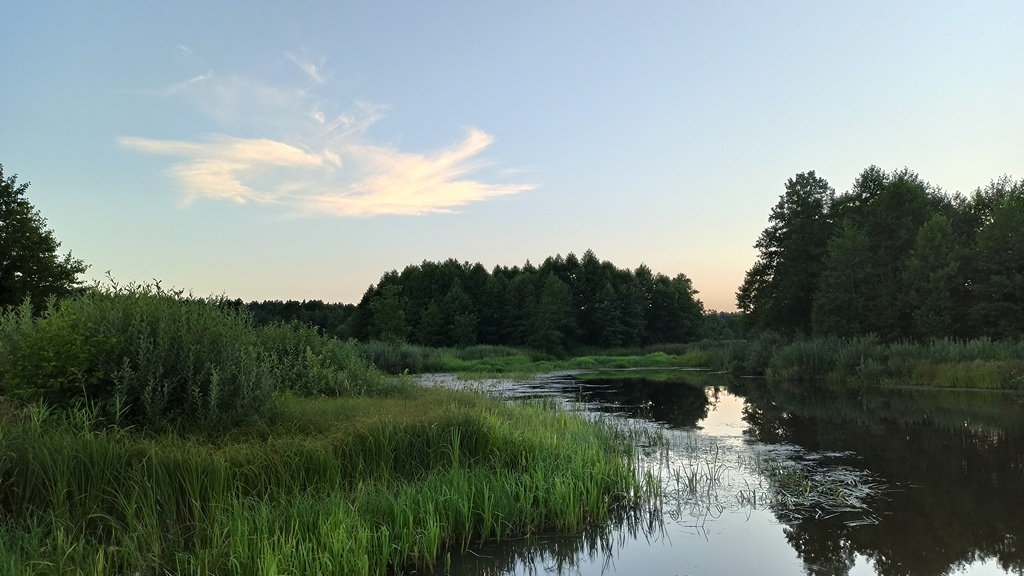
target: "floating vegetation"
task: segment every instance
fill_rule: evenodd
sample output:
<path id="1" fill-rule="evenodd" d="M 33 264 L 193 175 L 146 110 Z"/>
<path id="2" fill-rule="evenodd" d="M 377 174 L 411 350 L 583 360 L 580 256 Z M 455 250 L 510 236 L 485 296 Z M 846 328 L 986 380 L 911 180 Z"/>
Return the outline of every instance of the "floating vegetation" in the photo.
<path id="1" fill-rule="evenodd" d="M 889 487 L 869 472 L 839 462 L 853 456 L 849 453 L 813 453 L 788 445 L 752 445 L 739 439 L 723 439 L 703 434 L 699 431 L 680 431 L 664 430 L 663 442 L 638 451 L 638 469 L 655 477 L 660 486 L 660 503 L 667 520 L 698 528 L 727 512 L 770 510 L 780 522 L 789 524 L 808 519 L 823 519 L 842 515 L 844 523 L 850 526 L 878 523 L 879 519 L 871 511 L 873 505 Z"/>
<path id="2" fill-rule="evenodd" d="M 614 428 L 635 446 L 636 467 L 642 484 L 658 495 L 657 501 L 665 520 L 697 529 L 726 513 L 770 510 L 778 521 L 788 524 L 804 520 L 840 517 L 845 524 L 852 526 L 878 523 L 879 519 L 870 510 L 889 486 L 869 472 L 849 465 L 854 454 L 847 452 L 811 452 L 789 444 L 764 445 L 741 437 L 725 438 L 696 429 L 678 429 L 655 423 L 644 417 L 634 417 L 633 407 L 592 401 L 594 388 L 600 388 L 601 384 L 579 382 L 572 373 L 552 373 L 525 381 L 498 379 L 464 380 L 452 375 L 434 375 L 421 382 L 452 388 L 470 388 L 510 400 L 542 397 L 580 414 L 597 419 Z"/>

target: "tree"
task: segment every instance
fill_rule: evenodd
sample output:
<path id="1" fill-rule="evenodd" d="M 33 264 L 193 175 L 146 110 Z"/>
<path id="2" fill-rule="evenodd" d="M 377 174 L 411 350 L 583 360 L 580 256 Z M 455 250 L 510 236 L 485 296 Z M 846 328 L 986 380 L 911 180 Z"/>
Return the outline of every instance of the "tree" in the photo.
<path id="1" fill-rule="evenodd" d="M 738 307 L 746 312 L 753 327 L 790 333 L 810 331 L 813 295 L 822 271 L 826 247 L 833 229 L 829 211 L 835 193 L 825 179 L 817 177 L 814 171 L 798 174 L 786 182 L 785 191 L 769 217 L 769 226 L 763 231 L 755 245 L 759 252 L 758 259 L 749 271 L 737 294 Z"/>
<path id="2" fill-rule="evenodd" d="M 871 305 L 872 313 L 869 330 L 884 340 L 893 341 L 910 337 L 913 332 L 913 311 L 915 307 L 905 283 L 905 271 L 907 259 L 917 240 L 919 230 L 937 214 L 954 211 L 950 201 L 908 169 L 904 169 L 887 173 L 872 165 L 859 175 L 850 193 L 837 200 L 834 209 L 836 221 L 848 220 L 866 235 L 870 249 L 870 266 L 875 273 Z"/>
<path id="3" fill-rule="evenodd" d="M 78 277 L 88 268 L 81 260 L 73 258 L 70 252 L 61 257 L 58 253 L 60 243 L 46 226 L 46 221 L 25 197 L 29 183 L 18 184 L 15 175 L 4 178 L 3 168 L 0 164 L 0 309 L 21 304 L 27 297 L 36 309 L 41 308 L 47 298 L 67 296 L 81 283 Z"/>
<path id="4" fill-rule="evenodd" d="M 913 305 L 913 336 L 921 340 L 955 335 L 956 304 L 959 289 L 964 283 L 959 269 L 960 249 L 956 244 L 950 222 L 943 215 L 936 215 L 921 228 L 914 245 L 909 254 L 904 275 L 908 294 Z"/>
<path id="5" fill-rule="evenodd" d="M 404 341 L 409 331 L 405 318 L 405 302 L 401 295 L 403 289 L 398 285 L 386 285 L 380 287 L 377 296 L 368 302 L 371 313 L 370 338 L 385 341 Z"/>
<path id="6" fill-rule="evenodd" d="M 473 303 L 457 279 L 441 302 L 440 308 L 447 330 L 447 345 L 463 347 L 477 343 L 477 317 Z"/>
<path id="7" fill-rule="evenodd" d="M 1024 179 L 1016 183 L 1004 181 L 989 196 L 993 197 L 992 206 L 978 231 L 973 252 L 975 267 L 974 278 L 971 284 L 975 304 L 972 308 L 971 317 L 977 333 L 997 338 L 1012 338 L 1024 335 Z"/>
<path id="8" fill-rule="evenodd" d="M 848 221 L 844 221 L 835 237 L 829 241 L 825 265 L 813 303 L 813 330 L 816 335 L 833 335 L 845 337 L 859 336 L 871 332 L 872 306 L 877 285 L 877 273 L 872 267 L 872 255 L 867 235 L 860 229 Z"/>
<path id="9" fill-rule="evenodd" d="M 540 293 L 528 341 L 529 346 L 554 354 L 563 355 L 565 351 L 565 344 L 574 331 L 575 321 L 571 292 L 569 286 L 560 280 L 555 275 L 551 274 L 546 276 L 543 287 Z"/>

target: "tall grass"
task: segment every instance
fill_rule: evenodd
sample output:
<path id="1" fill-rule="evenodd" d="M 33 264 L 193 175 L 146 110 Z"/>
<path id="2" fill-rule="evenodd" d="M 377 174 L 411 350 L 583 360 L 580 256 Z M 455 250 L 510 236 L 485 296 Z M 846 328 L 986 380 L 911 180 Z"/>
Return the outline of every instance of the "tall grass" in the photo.
<path id="1" fill-rule="evenodd" d="M 994 341 L 987 339 L 964 341 L 937 339 L 924 343 L 905 342 L 885 344 L 872 337 L 850 339 L 824 338 L 794 342 L 778 349 L 769 362 L 765 375 L 777 379 L 801 381 L 817 380 L 838 383 L 905 385 L 918 385 L 942 387 L 1004 389 L 1024 389 L 1024 341 Z"/>
<path id="2" fill-rule="evenodd" d="M 752 340 L 704 342 L 691 345 L 701 352 L 707 367 L 739 374 L 765 376 L 773 379 L 800 382 L 826 382 L 834 384 L 903 385 L 968 388 L 1005 389 L 1024 389 L 1024 340 L 995 341 L 985 338 L 970 340 L 936 339 L 925 342 L 910 342 L 884 343 L 872 336 L 853 338 L 824 337 L 789 340 L 773 334 L 763 334 Z"/>
<path id="3" fill-rule="evenodd" d="M 431 568 L 451 549 L 463 549 L 473 543 L 546 531 L 575 531 L 606 518 L 619 506 L 636 504 L 645 496 L 620 431 L 556 410 L 553 405 L 505 405 L 479 396 L 431 389 L 392 398 L 286 399 L 280 420 L 270 428 L 242 430 L 216 440 L 167 434 L 155 437 L 108 427 L 83 407 L 63 412 L 23 411 L 0 422 L 0 507 L 5 513 L 0 530 L 0 572 L 7 574 L 384 574 L 394 570 Z"/>
<path id="4" fill-rule="evenodd" d="M 500 346 L 474 346 L 462 349 L 448 348 L 431 348 L 401 343 L 370 342 L 359 345 L 359 352 L 383 370 L 392 374 L 413 373 L 511 374 L 532 374 L 562 370 L 575 370 L 674 367 L 702 367 L 707 365 L 707 352 L 697 348 L 656 347 L 631 350 L 622 349 L 600 352 L 590 355 L 561 359 L 530 350 Z"/>
<path id="5" fill-rule="evenodd" d="M 101 416 L 152 429 L 184 426 L 199 430 L 227 430 L 236 426 L 274 417 L 278 395 L 283 392 L 315 396 L 392 393 L 396 385 L 358 355 L 354 344 L 320 336 L 314 329 L 294 324 L 253 328 L 250 313 L 211 300 L 194 298 L 163 290 L 157 285 L 116 286 L 92 289 L 74 298 L 48 304 L 38 315 L 28 304 L 0 314 L 0 394 L 62 408 L 85 403 L 99 408 Z"/>

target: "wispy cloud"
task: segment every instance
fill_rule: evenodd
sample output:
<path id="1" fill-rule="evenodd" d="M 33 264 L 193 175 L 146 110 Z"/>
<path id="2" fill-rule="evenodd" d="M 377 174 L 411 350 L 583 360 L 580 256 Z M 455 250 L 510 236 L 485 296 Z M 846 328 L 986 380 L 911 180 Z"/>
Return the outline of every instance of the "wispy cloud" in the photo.
<path id="1" fill-rule="evenodd" d="M 312 78 L 315 83 L 323 83 L 326 79 L 321 72 L 323 65 L 322 61 L 319 65 L 314 63 L 304 56 L 295 54 L 287 51 L 286 57 L 290 60 L 304 72 Z"/>
<path id="2" fill-rule="evenodd" d="M 414 153 L 368 141 L 367 130 L 384 116 L 387 107 L 359 101 L 339 112 L 335 103 L 309 90 L 263 84 L 235 76 L 219 77 L 211 72 L 153 91 L 152 95 L 185 99 L 231 130 L 259 131 L 261 138 L 249 138 L 221 133 L 203 136 L 194 140 L 165 140 L 137 137 L 121 137 L 118 143 L 126 148 L 180 159 L 166 172 L 177 181 L 187 205 L 201 198 L 279 205 L 296 216 L 327 215 L 357 218 L 380 215 L 415 215 L 446 212 L 471 203 L 533 189 L 529 184 L 488 184 L 471 176 L 489 165 L 480 158 L 494 140 L 493 136 L 471 128 L 460 141 L 429 153 Z M 309 59 L 288 53 L 287 57 L 317 84 L 327 81 L 321 64 L 313 64 Z"/>

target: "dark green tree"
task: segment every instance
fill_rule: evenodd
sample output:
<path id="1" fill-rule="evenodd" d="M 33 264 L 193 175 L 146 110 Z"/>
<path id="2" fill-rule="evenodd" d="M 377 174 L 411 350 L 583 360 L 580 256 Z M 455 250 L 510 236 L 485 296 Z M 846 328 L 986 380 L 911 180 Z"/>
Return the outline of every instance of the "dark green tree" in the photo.
<path id="1" fill-rule="evenodd" d="M 1024 335 L 1024 180 L 1015 183 L 1004 178 L 1001 183 L 991 186 L 983 199 L 991 204 L 981 222 L 973 252 L 974 260 L 974 271 L 971 286 L 974 304 L 969 315 L 977 333 L 997 338 L 1018 337 Z"/>
<path id="2" fill-rule="evenodd" d="M 912 335 L 920 340 L 957 335 L 956 324 L 957 313 L 956 304 L 965 281 L 960 273 L 961 250 L 956 242 L 948 219 L 938 213 L 919 230 L 916 241 L 909 254 L 904 275 L 904 282 L 913 310 Z"/>
<path id="3" fill-rule="evenodd" d="M 496 271 L 488 277 L 483 293 L 477 307 L 479 316 L 478 327 L 479 340 L 483 343 L 495 345 L 505 343 L 504 336 L 507 324 L 507 315 L 510 308 L 509 297 L 509 279 Z"/>
<path id="4" fill-rule="evenodd" d="M 440 307 L 447 330 L 448 336 L 446 344 L 463 347 L 477 343 L 477 317 L 473 303 L 459 281 L 455 281 L 451 288 L 442 301 Z"/>
<path id="5" fill-rule="evenodd" d="M 870 332 L 870 322 L 875 294 L 877 275 L 872 268 L 873 257 L 867 235 L 852 223 L 846 221 L 841 226 L 835 237 L 828 242 L 828 250 L 825 260 L 825 265 L 813 303 L 813 330 L 816 335 L 833 335 L 847 337 L 862 335 Z"/>
<path id="6" fill-rule="evenodd" d="M 46 221 L 25 197 L 29 183 L 18 184 L 16 174 L 5 178 L 0 164 L 0 308 L 17 305 L 28 299 L 38 311 L 48 298 L 70 295 L 81 283 L 78 277 L 88 268 L 81 260 L 73 258 L 70 252 L 62 256 L 57 253 L 60 246 L 52 231 L 46 227 Z"/>
<path id="7" fill-rule="evenodd" d="M 746 313 L 749 321 L 754 328 L 772 330 L 786 333 L 807 332 L 811 329 L 812 302 L 822 269 L 828 239 L 832 236 L 833 227 L 829 210 L 834 197 L 834 191 L 825 179 L 816 176 L 814 171 L 798 174 L 786 182 L 785 191 L 769 216 L 769 225 L 761 234 L 755 245 L 759 252 L 758 259 L 748 272 L 737 294 L 738 307 Z"/>
<path id="8" fill-rule="evenodd" d="M 442 347 L 448 344 L 448 339 L 447 328 L 443 312 L 437 302 L 431 302 L 421 314 L 419 323 L 416 330 L 416 339 L 421 345 L 436 347 Z"/>
<path id="9" fill-rule="evenodd" d="M 913 314 L 915 307 L 905 283 L 906 262 L 921 227 L 936 215 L 953 211 L 952 203 L 913 172 L 907 169 L 886 173 L 874 165 L 859 174 L 851 192 L 836 200 L 834 211 L 837 221 L 848 220 L 865 233 L 870 245 L 871 269 L 875 273 L 871 306 L 872 314 L 867 329 L 888 342 L 912 336 Z"/>
<path id="10" fill-rule="evenodd" d="M 624 345 L 625 328 L 623 322 L 623 313 L 619 306 L 618 298 L 610 282 L 606 281 L 598 294 L 593 307 L 592 328 L 595 332 L 596 339 L 594 343 L 602 347 L 618 347 Z"/>
<path id="11" fill-rule="evenodd" d="M 509 284 L 508 309 L 506 315 L 508 322 L 506 329 L 506 343 L 514 345 L 526 345 L 529 341 L 537 306 L 536 290 L 534 283 L 534 273 L 522 272 L 514 277 Z"/>
<path id="12" fill-rule="evenodd" d="M 615 291 L 617 306 L 620 312 L 620 320 L 622 336 L 622 344 L 626 346 L 640 346 L 646 339 L 646 313 L 649 306 L 645 292 L 634 274 L 629 269 L 617 271 L 613 276 L 614 280 L 613 284 Z"/>
<path id="13" fill-rule="evenodd" d="M 402 296 L 402 289 L 400 285 L 384 285 L 379 288 L 376 296 L 370 300 L 368 305 L 371 318 L 369 333 L 371 339 L 386 341 L 404 341 L 409 331 L 405 318 L 405 302 Z"/>
<path id="14" fill-rule="evenodd" d="M 566 344 L 575 330 L 575 317 L 572 305 L 572 296 L 568 285 L 563 282 L 555 275 L 549 274 L 545 279 L 538 300 L 528 340 L 528 346 L 550 353 L 560 355 L 565 353 Z"/>

